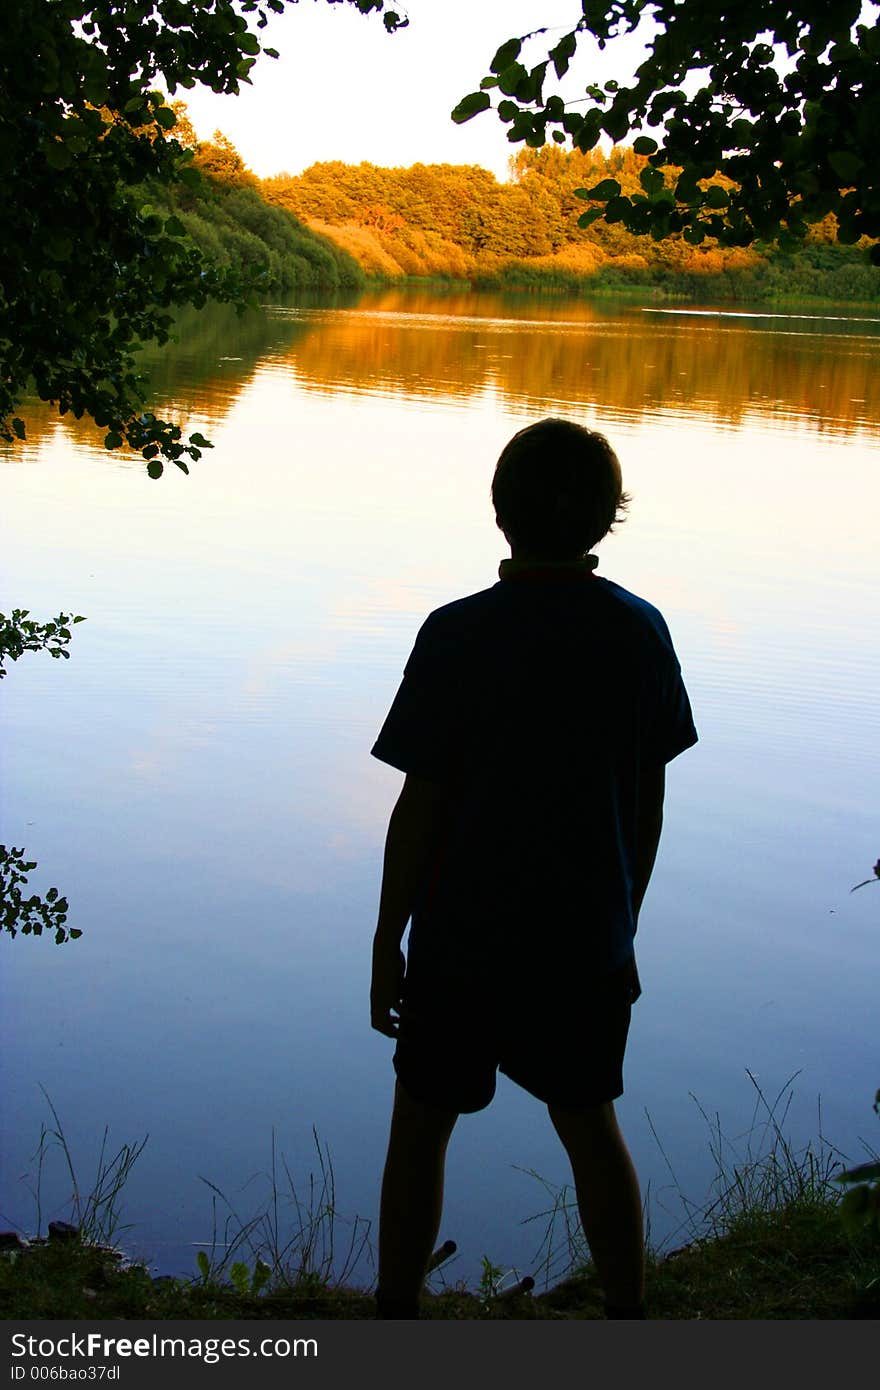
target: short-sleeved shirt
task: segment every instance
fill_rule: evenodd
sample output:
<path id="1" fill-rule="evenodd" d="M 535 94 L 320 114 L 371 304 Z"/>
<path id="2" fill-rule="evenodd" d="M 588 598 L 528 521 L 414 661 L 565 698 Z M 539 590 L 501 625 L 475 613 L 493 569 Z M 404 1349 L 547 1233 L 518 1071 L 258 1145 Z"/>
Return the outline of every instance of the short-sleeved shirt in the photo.
<path id="1" fill-rule="evenodd" d="M 697 741 L 690 705 L 667 625 L 657 609 L 616 584 L 574 567 L 527 570 L 431 613 L 418 633 L 403 679 L 372 752 L 377 758 L 413 776 L 448 787 L 449 819 L 415 903 L 408 945 L 407 977 L 454 981 L 484 976 L 503 987 L 556 988 L 561 972 L 599 978 L 621 967 L 632 953 L 636 922 L 633 901 L 639 780 L 643 768 L 667 763 Z"/>

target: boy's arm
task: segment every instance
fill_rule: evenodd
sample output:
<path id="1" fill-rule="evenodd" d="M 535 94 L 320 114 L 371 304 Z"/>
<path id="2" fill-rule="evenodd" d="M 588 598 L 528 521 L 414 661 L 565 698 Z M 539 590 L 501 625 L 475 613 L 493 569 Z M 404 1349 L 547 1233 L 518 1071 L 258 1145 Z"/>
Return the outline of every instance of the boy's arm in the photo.
<path id="1" fill-rule="evenodd" d="M 661 763 L 643 767 L 639 779 L 636 862 L 633 897 L 636 923 L 655 863 L 662 828 L 665 785 L 665 765 Z"/>
<path id="2" fill-rule="evenodd" d="M 400 944 L 414 905 L 418 891 L 438 844 L 448 805 L 448 790 L 443 786 L 408 775 L 390 818 L 386 840 L 378 922 L 373 941 L 371 996 L 371 1026 L 387 1036 L 396 1037 L 398 1028 L 397 1014 L 402 991 L 405 963 Z"/>
<path id="3" fill-rule="evenodd" d="M 633 891 L 633 902 L 636 925 L 655 862 L 662 829 L 665 786 L 665 765 L 661 763 L 642 767 L 639 783 L 636 860 Z M 641 990 L 637 967 L 633 956 L 632 1003 L 640 996 Z"/>

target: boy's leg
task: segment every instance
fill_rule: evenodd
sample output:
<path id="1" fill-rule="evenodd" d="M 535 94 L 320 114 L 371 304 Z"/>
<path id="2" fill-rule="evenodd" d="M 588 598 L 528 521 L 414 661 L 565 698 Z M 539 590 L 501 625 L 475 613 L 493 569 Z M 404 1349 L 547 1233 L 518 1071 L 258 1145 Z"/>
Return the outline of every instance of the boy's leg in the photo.
<path id="1" fill-rule="evenodd" d="M 458 1113 L 426 1106 L 409 1095 L 397 1081 L 380 1203 L 378 1304 L 380 1317 L 416 1317 L 418 1299 L 438 1234 L 442 1209 L 445 1153 Z"/>
<path id="2" fill-rule="evenodd" d="M 644 1282 L 644 1244 L 641 1200 L 637 1175 L 617 1122 L 612 1101 L 587 1108 L 569 1111 L 553 1105 L 548 1106 L 551 1120 L 567 1152 L 572 1167 L 581 1222 L 609 1309 L 630 1310 L 632 1316 L 643 1316 Z"/>

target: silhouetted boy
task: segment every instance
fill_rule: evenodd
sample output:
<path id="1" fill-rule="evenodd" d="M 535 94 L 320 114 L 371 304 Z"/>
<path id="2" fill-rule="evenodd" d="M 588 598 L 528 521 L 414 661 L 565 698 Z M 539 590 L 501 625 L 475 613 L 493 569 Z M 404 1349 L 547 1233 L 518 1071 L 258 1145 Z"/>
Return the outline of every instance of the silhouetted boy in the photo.
<path id="1" fill-rule="evenodd" d="M 665 620 L 653 606 L 593 572 L 597 559 L 589 554 L 626 507 L 619 464 L 605 437 L 563 420 L 547 419 L 517 433 L 499 457 L 491 490 L 497 521 L 512 549 L 495 586 L 433 611 L 422 626 L 373 754 L 407 774 L 388 827 L 378 924 L 373 944 L 372 1027 L 398 1040 L 394 1058 L 397 1081 L 381 1198 L 378 1301 L 379 1317 L 416 1318 L 420 1291 L 440 1226 L 445 1148 L 459 1113 L 478 1111 L 491 1101 L 497 1067 L 545 1104 L 571 1162 L 582 1224 L 612 1317 L 644 1317 L 642 1213 L 638 1181 L 614 1114 L 632 1005 L 640 991 L 632 943 L 661 832 L 665 764 L 698 739 Z M 406 961 L 399 946 L 411 917 Z"/>

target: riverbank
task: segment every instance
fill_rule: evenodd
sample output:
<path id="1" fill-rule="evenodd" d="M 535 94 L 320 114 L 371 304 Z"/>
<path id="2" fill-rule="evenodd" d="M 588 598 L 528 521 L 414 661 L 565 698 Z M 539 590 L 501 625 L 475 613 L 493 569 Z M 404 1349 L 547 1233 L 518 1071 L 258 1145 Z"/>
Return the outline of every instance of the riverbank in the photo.
<path id="1" fill-rule="evenodd" d="M 844 1232 L 834 1200 L 804 1204 L 794 1203 L 773 1212 L 741 1218 L 723 1235 L 695 1242 L 676 1252 L 648 1260 L 647 1307 L 652 1320 L 869 1319 L 880 1317 L 880 1247 L 866 1236 L 852 1239 Z M 105 1247 L 91 1246 L 75 1238 L 47 1240 L 3 1252 L 0 1258 L 0 1316 L 7 1320 L 46 1319 L 202 1319 L 235 1320 L 270 1319 L 359 1320 L 375 1318 L 375 1299 L 368 1291 L 316 1283 L 313 1278 L 255 1293 L 219 1279 L 153 1279 L 144 1265 L 129 1266 Z M 546 1290 L 513 1296 L 452 1286 L 423 1297 L 422 1318 L 458 1320 L 512 1319 L 583 1320 L 603 1318 L 601 1292 L 588 1266 Z"/>
<path id="2" fill-rule="evenodd" d="M 28 1241 L 11 1231 L 0 1235 L 0 1317 L 7 1319 L 269 1319 L 362 1320 L 375 1318 L 374 1279 L 364 1287 L 364 1269 L 375 1269 L 369 1222 L 341 1218 L 332 1161 L 315 1134 L 318 1164 L 305 1201 L 298 1199 L 285 1161 L 278 1168 L 273 1150 L 271 1197 L 263 1213 L 241 1221 L 218 1188 L 214 1192 L 228 1214 L 221 1241 L 198 1248 L 192 1278 L 157 1275 L 120 1252 L 122 1192 L 146 1142 L 122 1146 L 114 1158 L 100 1162 L 96 1186 L 85 1196 L 55 1108 L 49 1103 L 57 1129 L 42 1131 L 39 1154 L 56 1141 L 64 1153 L 74 1193 L 70 1208 L 77 1224 L 50 1222 L 47 1236 Z M 709 1142 L 717 1170 L 705 1201 L 694 1204 L 676 1185 L 685 1217 L 676 1249 L 654 1249 L 647 1226 L 646 1305 L 652 1320 L 761 1320 L 872 1319 L 880 1316 L 880 1227 L 842 1217 L 842 1155 L 823 1136 L 797 1148 L 780 1126 L 788 1112 L 788 1087 L 770 1105 L 750 1073 L 761 1109 L 744 1138 L 731 1144 L 714 1121 Z M 437 1251 L 420 1308 L 424 1320 L 546 1319 L 585 1320 L 604 1318 L 602 1293 L 591 1264 L 570 1190 L 544 1183 L 551 1205 L 533 1218 L 545 1231 L 529 1276 L 495 1267 L 485 1256 L 477 1289 L 454 1277 L 456 1246 L 449 1240 Z"/>

